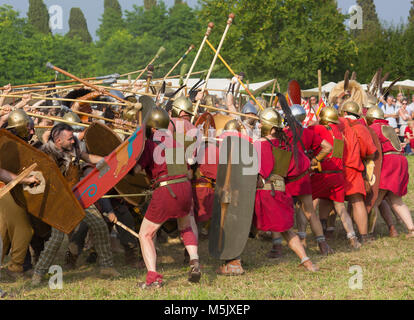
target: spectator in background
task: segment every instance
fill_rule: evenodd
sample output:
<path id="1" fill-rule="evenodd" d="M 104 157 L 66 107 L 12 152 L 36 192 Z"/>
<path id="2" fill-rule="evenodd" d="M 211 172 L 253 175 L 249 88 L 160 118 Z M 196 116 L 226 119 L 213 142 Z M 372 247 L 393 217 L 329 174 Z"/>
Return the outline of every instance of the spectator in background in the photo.
<path id="1" fill-rule="evenodd" d="M 414 145 L 414 120 L 410 120 L 409 119 L 408 124 L 405 130 L 405 134 L 407 145 L 405 151 L 405 153 L 409 155 L 413 155 Z"/>
<path id="2" fill-rule="evenodd" d="M 412 98 L 411 102 L 412 103 L 408 105 L 407 109 L 411 116 L 412 118 L 414 115 L 413 116 L 414 110 L 414 93 L 411 98 Z"/>
<path id="3" fill-rule="evenodd" d="M 395 105 L 397 108 L 401 108 L 402 104 L 402 100 L 405 98 L 401 92 L 397 94 L 397 98 L 395 104 Z"/>
<path id="4" fill-rule="evenodd" d="M 394 128 L 397 132 L 398 134 L 398 125 L 397 120 L 399 117 L 398 113 L 398 109 L 396 108 L 395 103 L 396 99 L 391 95 L 389 95 L 386 100 L 386 103 L 380 108 L 383 110 L 385 117 L 386 120 L 388 120 L 390 126 Z"/>
<path id="5" fill-rule="evenodd" d="M 401 102 L 401 106 L 398 111 L 399 119 L 399 129 L 400 129 L 399 133 L 399 137 L 401 142 L 404 142 L 405 138 L 405 131 L 407 127 L 407 122 L 411 120 L 412 120 L 411 114 L 409 113 L 407 108 L 408 106 L 408 99 L 404 98 L 403 98 Z"/>

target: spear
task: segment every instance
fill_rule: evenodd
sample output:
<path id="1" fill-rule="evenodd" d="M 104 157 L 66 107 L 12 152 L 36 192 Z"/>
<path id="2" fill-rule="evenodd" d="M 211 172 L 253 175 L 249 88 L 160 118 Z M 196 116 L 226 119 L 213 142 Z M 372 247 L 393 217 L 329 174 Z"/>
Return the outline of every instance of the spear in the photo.
<path id="1" fill-rule="evenodd" d="M 202 88 L 202 96 L 206 90 L 207 86 L 209 80 L 214 66 L 217 59 L 219 53 L 224 42 L 226 36 L 235 16 L 232 12 L 228 18 L 226 27 L 220 42 L 219 45 L 218 49 L 214 57 L 212 62 L 204 84 Z M 195 112 L 191 122 L 194 123 L 195 119 L 195 115 L 197 115 L 199 106 L 202 100 L 198 100 L 196 105 L 195 108 Z M 206 38 L 206 42 L 208 41 Z"/>
<path id="2" fill-rule="evenodd" d="M 232 69 L 222 57 L 218 52 L 219 51 L 218 49 L 216 50 L 212 44 L 207 39 L 206 42 L 212 50 L 216 54 L 231 73 L 234 77 L 236 77 L 241 86 L 242 86 L 249 95 L 256 103 L 261 109 L 262 110 L 264 110 L 263 106 L 258 102 L 254 96 L 250 91 L 239 78 Z"/>
<path id="3" fill-rule="evenodd" d="M 82 127 L 87 128 L 91 125 L 82 123 L 74 122 L 57 117 L 47 116 L 37 114 L 28 112 L 26 112 L 27 115 L 33 117 L 37 118 L 50 120 L 53 121 L 65 123 L 71 125 L 78 126 Z M 128 132 L 116 129 L 113 131 L 126 135 L 131 135 L 132 133 L 133 132 Z"/>
<path id="4" fill-rule="evenodd" d="M 39 96 L 41 97 L 31 97 L 32 100 L 49 100 L 54 101 L 52 100 L 59 101 L 64 101 L 77 102 L 90 103 L 94 103 L 112 105 L 129 106 L 130 104 L 129 102 L 127 103 L 108 102 L 104 101 L 84 100 L 75 99 L 59 98 L 50 98 Z M 23 96 L 19 95 L 0 95 L 0 97 L 17 98 L 23 98 Z"/>
<path id="5" fill-rule="evenodd" d="M 192 73 L 198 60 L 202 50 L 204 46 L 207 39 L 211 33 L 211 32 L 214 27 L 214 23 L 212 22 L 211 21 L 208 25 L 208 27 L 201 44 L 195 58 L 194 59 L 186 78 L 184 82 L 184 84 L 187 88 L 187 86 L 190 76 Z"/>
<path id="6" fill-rule="evenodd" d="M 175 69 L 187 56 L 194 48 L 195 47 L 192 43 L 190 46 L 184 54 L 176 63 L 171 69 L 164 77 L 163 79 L 165 82 L 165 80 Z"/>
<path id="7" fill-rule="evenodd" d="M 38 83 L 30 84 L 26 84 L 14 86 L 10 87 L 13 89 L 20 88 L 32 87 L 41 86 L 54 85 L 56 84 L 71 83 L 76 81 L 72 79 L 68 80 L 53 81 Z M 111 78 L 117 79 L 121 77 L 119 74 L 115 73 L 110 75 L 95 77 L 81 79 L 86 81 L 93 80 L 98 80 L 113 79 Z M 5 88 L 6 87 L 2 87 L 0 90 L 4 90 Z M 54 88 L 50 88 L 48 89 L 52 89 Z"/>
<path id="8" fill-rule="evenodd" d="M 151 65 L 153 65 L 154 61 L 159 58 L 160 55 L 164 52 L 165 52 L 165 48 L 161 46 L 154 57 L 140 73 L 135 80 L 132 85 L 132 88 L 141 77 L 146 70 L 147 72 L 148 67 Z"/>
<path id="9" fill-rule="evenodd" d="M 79 82 L 92 89 L 102 93 L 104 95 L 109 96 L 123 103 L 125 103 L 128 105 L 132 104 L 128 101 L 124 100 L 117 96 L 112 94 L 106 90 L 104 90 L 101 88 L 99 88 L 95 85 L 81 79 L 73 75 L 68 72 L 53 65 L 49 62 L 45 66 L 49 68 L 59 72 Z"/>

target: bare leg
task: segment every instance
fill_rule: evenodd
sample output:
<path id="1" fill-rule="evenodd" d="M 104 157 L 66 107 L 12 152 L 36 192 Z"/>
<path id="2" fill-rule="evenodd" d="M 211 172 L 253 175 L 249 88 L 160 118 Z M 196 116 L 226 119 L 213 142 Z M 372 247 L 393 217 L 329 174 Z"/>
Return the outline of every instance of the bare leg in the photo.
<path id="1" fill-rule="evenodd" d="M 150 221 L 144 218 L 142 222 L 139 234 L 139 237 L 142 255 L 147 269 L 149 271 L 156 272 L 156 252 L 155 245 L 153 240 L 158 230 L 161 226 L 161 224 L 157 224 Z"/>
<path id="2" fill-rule="evenodd" d="M 344 228 L 347 233 L 347 238 L 349 239 L 350 243 L 350 244 L 354 249 L 358 249 L 361 245 L 357 239 L 353 226 L 352 220 L 347 211 L 345 207 L 344 203 L 336 202 L 334 202 L 335 209 L 336 211 L 340 217 Z"/>
<path id="3" fill-rule="evenodd" d="M 192 227 L 191 223 L 194 218 L 188 215 L 188 216 L 183 217 L 177 219 L 178 227 L 180 231 L 184 230 L 190 227 L 191 226 Z M 198 255 L 198 246 L 196 245 L 191 244 L 189 245 L 185 245 L 185 247 L 190 257 L 190 260 L 194 260 L 199 258 Z M 196 233 L 194 233 L 194 236 L 196 236 Z"/>
<path id="4" fill-rule="evenodd" d="M 392 208 L 398 215 L 402 220 L 409 231 L 409 232 L 414 233 L 414 226 L 411 214 L 409 209 L 405 203 L 403 202 L 402 197 L 400 197 L 390 192 L 388 192 L 388 197 L 391 202 L 392 206 Z"/>
<path id="5" fill-rule="evenodd" d="M 366 237 L 366 236 L 368 232 L 368 216 L 366 208 L 363 197 L 362 195 L 358 193 L 359 194 L 354 194 L 349 196 L 349 203 L 352 207 L 353 211 L 353 218 L 358 228 L 359 232 L 362 237 Z"/>
<path id="6" fill-rule="evenodd" d="M 303 213 L 308 221 L 310 222 L 310 224 L 312 231 L 316 237 L 323 237 L 323 231 L 321 223 L 319 219 L 316 214 L 313 204 L 311 195 L 303 195 L 298 197 L 301 202 L 302 206 Z"/>
<path id="7" fill-rule="evenodd" d="M 381 215 L 384 220 L 389 228 L 392 226 L 395 226 L 393 219 L 393 214 L 391 209 L 387 201 L 383 200 L 380 205 L 379 207 Z"/>
<path id="8" fill-rule="evenodd" d="M 317 271 L 318 269 L 310 260 L 307 256 L 304 247 L 303 247 L 299 238 L 293 231 L 289 230 L 281 233 L 282 235 L 288 243 L 289 247 L 294 251 L 301 260 L 301 264 L 303 264 L 307 270 L 312 271 Z"/>

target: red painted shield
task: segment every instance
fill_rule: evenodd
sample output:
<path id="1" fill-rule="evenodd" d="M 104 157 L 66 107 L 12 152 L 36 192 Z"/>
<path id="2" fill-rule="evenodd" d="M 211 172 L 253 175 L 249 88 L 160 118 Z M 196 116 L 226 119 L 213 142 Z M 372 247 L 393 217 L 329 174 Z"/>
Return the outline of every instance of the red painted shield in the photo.
<path id="1" fill-rule="evenodd" d="M 129 171 L 133 168 L 140 157 L 143 150 L 145 138 L 145 126 L 138 127 L 135 132 L 109 155 L 105 157 L 102 163 L 98 164 L 94 170 L 77 184 L 73 189 L 75 195 L 83 207 L 87 208 L 98 200 L 126 176 Z"/>

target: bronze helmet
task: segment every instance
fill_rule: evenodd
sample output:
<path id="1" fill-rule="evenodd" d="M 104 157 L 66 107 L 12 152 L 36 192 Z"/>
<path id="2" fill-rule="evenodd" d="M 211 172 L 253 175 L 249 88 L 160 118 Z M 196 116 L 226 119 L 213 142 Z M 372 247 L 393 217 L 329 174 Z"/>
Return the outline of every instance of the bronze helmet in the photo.
<path id="1" fill-rule="evenodd" d="M 63 117 L 64 120 L 69 121 L 75 123 L 81 123 L 81 120 L 77 113 L 71 112 L 67 112 Z M 74 131 L 82 131 L 84 128 L 82 126 L 78 126 L 71 124 L 70 124 Z"/>
<path id="2" fill-rule="evenodd" d="M 306 110 L 301 105 L 295 104 L 293 106 L 292 104 L 291 110 L 292 114 L 299 123 L 301 123 L 305 120 L 306 116 Z"/>
<path id="3" fill-rule="evenodd" d="M 361 112 L 359 104 L 357 102 L 350 100 L 349 100 L 345 102 L 340 109 L 340 116 L 344 116 L 345 115 L 344 112 L 346 112 L 352 114 L 356 116 L 360 116 Z"/>
<path id="4" fill-rule="evenodd" d="M 22 109 L 18 109 L 16 110 L 11 112 L 8 117 L 8 125 L 5 129 L 13 129 L 19 137 L 25 139 L 29 137 L 29 129 L 30 119 L 28 115 Z"/>
<path id="5" fill-rule="evenodd" d="M 370 125 L 377 119 L 381 120 L 385 119 L 384 117 L 384 113 L 381 108 L 380 108 L 376 106 L 374 107 L 369 108 L 365 116 L 368 124 Z"/>
<path id="6" fill-rule="evenodd" d="M 241 132 L 241 125 L 239 121 L 235 119 L 228 121 L 225 125 L 223 130 L 226 131 L 236 131 Z"/>
<path id="7" fill-rule="evenodd" d="M 159 107 L 155 107 L 149 111 L 146 117 L 147 118 L 146 123 L 146 128 L 163 129 L 168 129 L 170 121 L 170 118 L 167 112 L 163 109 Z"/>
<path id="8" fill-rule="evenodd" d="M 323 125 L 328 125 L 326 124 L 332 123 L 339 124 L 339 120 L 338 111 L 333 107 L 329 106 L 322 109 L 319 115 L 320 118 L 319 123 Z"/>
<path id="9" fill-rule="evenodd" d="M 367 109 L 369 109 L 373 107 L 377 106 L 378 101 L 376 97 L 374 95 L 368 94 L 367 93 L 368 98 L 368 102 L 366 106 L 364 107 Z"/>
<path id="10" fill-rule="evenodd" d="M 178 97 L 180 98 L 175 99 L 172 105 L 172 116 L 175 117 L 179 117 L 181 111 L 183 111 L 188 114 L 194 116 L 194 107 L 191 101 L 187 98 L 183 96 Z"/>
<path id="11" fill-rule="evenodd" d="M 259 116 L 261 125 L 262 125 L 261 130 L 261 132 L 262 136 L 266 136 L 270 134 L 273 127 L 282 128 L 284 127 L 283 122 L 283 120 L 279 113 L 274 109 L 272 108 L 267 108 L 260 112 Z"/>

